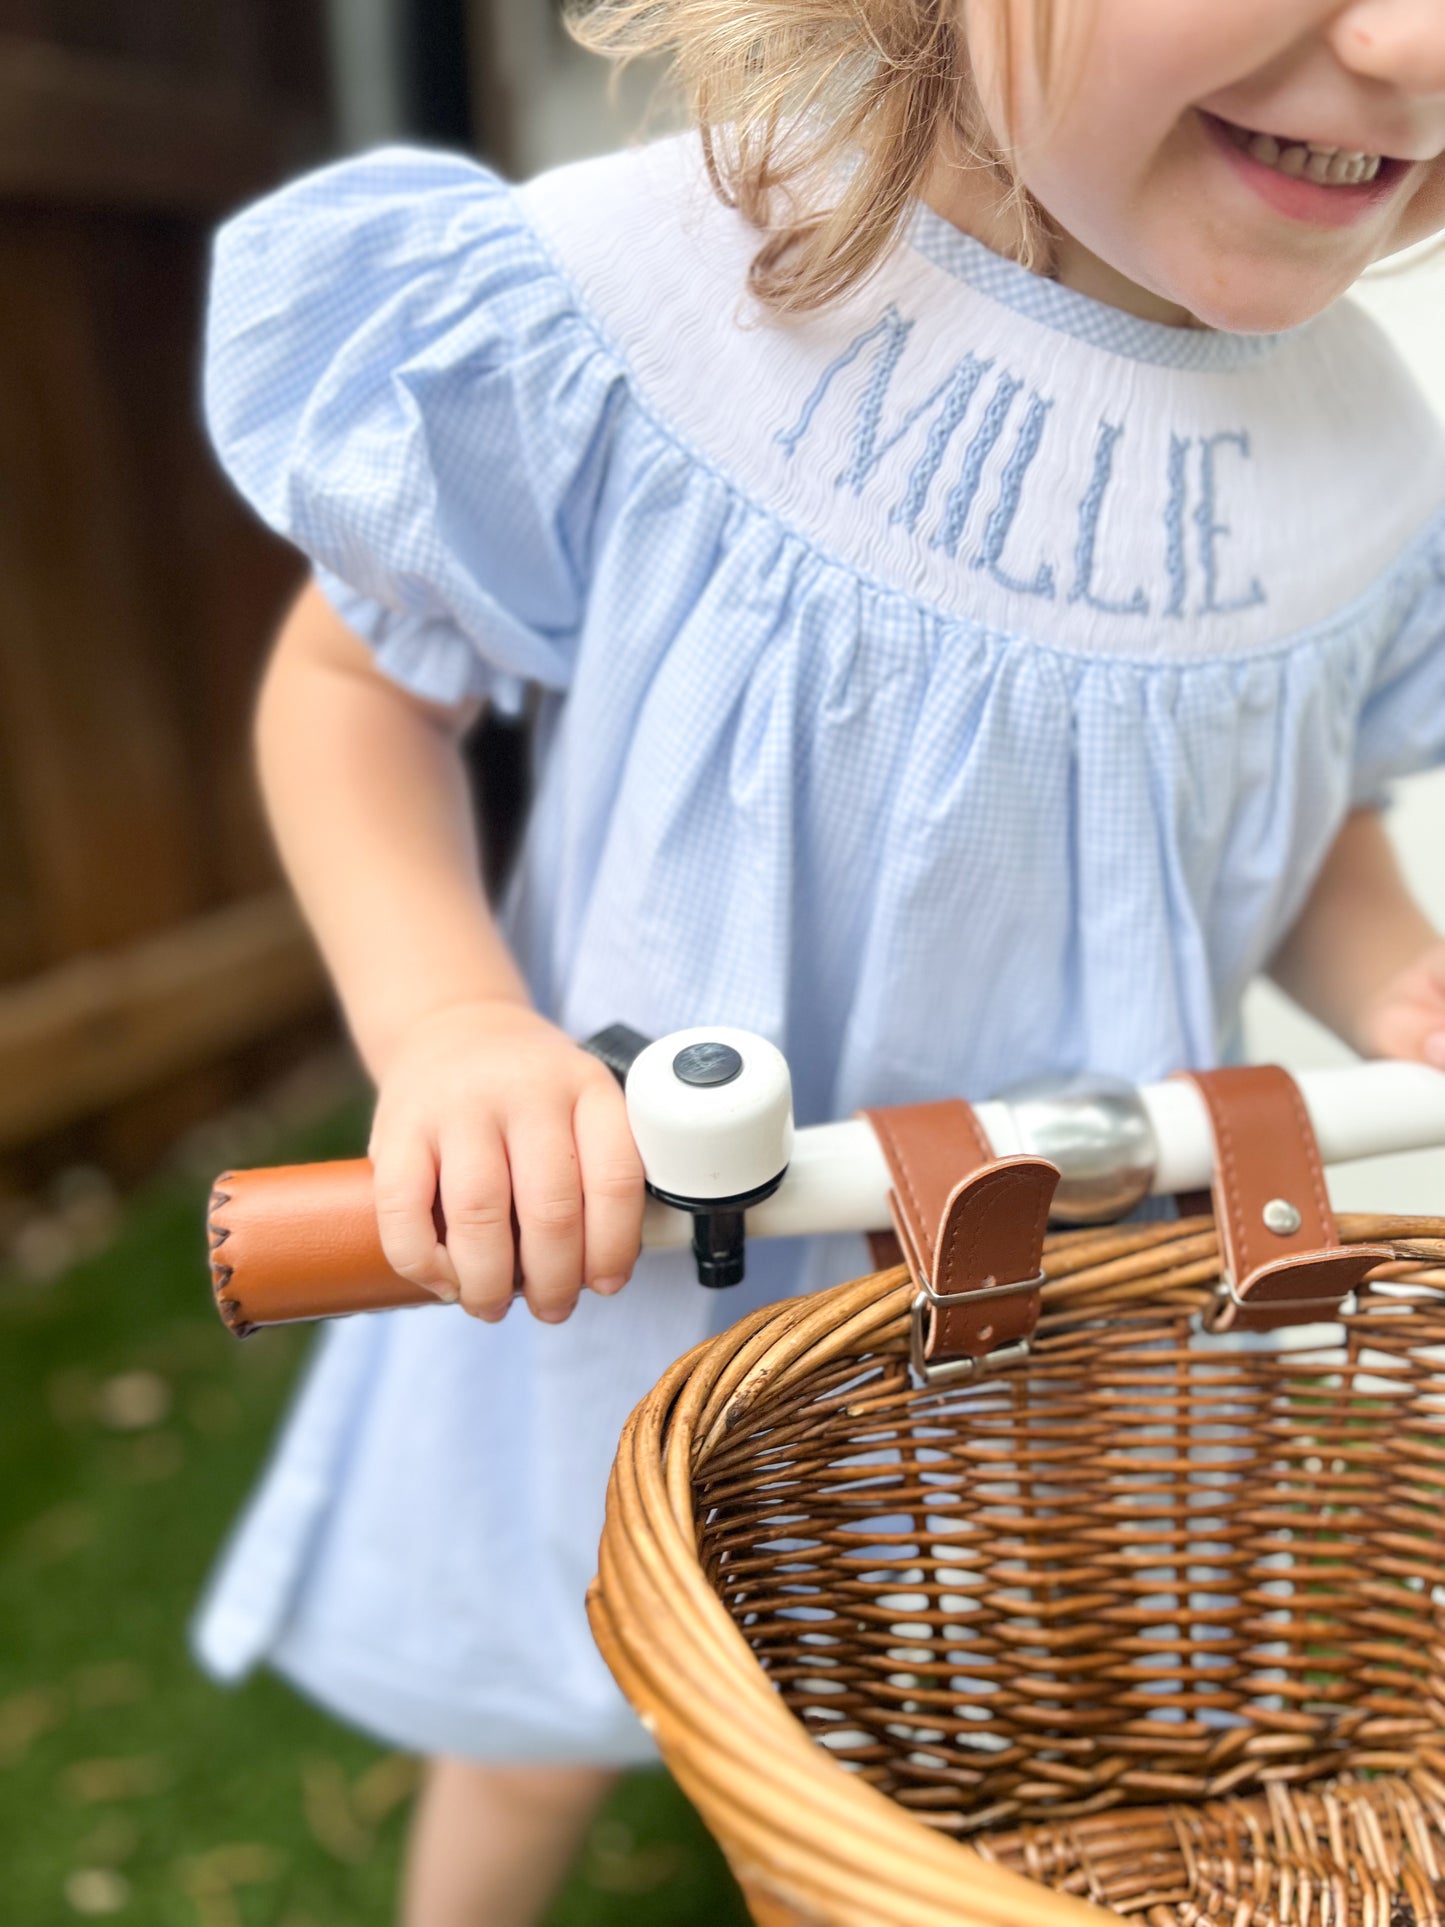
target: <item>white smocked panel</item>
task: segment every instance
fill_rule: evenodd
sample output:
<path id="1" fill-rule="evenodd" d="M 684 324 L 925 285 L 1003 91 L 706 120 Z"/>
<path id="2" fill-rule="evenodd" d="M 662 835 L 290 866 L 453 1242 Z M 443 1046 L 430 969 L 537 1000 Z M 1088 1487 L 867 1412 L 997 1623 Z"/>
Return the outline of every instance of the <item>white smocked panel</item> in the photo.
<path id="1" fill-rule="evenodd" d="M 1437 512 L 1445 489 L 1445 435 L 1376 324 L 1348 302 L 1289 335 L 1248 337 L 1162 327 L 1102 306 L 1003 260 L 920 206 L 904 243 L 865 286 L 822 314 L 779 321 L 739 292 L 760 237 L 710 189 L 692 135 L 553 171 L 520 190 L 518 199 L 656 415 L 738 487 L 830 555 L 942 612 L 1085 655 L 1176 662 L 1246 655 L 1300 635 L 1365 594 Z"/>

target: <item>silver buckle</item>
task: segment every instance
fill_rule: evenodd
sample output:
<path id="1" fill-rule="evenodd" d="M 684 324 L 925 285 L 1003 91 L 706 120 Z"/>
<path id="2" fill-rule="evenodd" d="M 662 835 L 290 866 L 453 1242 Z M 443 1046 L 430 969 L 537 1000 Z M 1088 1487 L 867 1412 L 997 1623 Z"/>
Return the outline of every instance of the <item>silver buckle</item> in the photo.
<path id="1" fill-rule="evenodd" d="M 1276 1311 L 1301 1314 L 1298 1323 L 1334 1323 L 1353 1314 L 1358 1308 L 1358 1291 L 1352 1291 L 1340 1297 L 1330 1297 L 1282 1300 L 1272 1305 L 1257 1299 L 1252 1301 L 1241 1297 L 1233 1274 L 1223 1273 L 1216 1289 L 1214 1306 L 1211 1310 L 1205 1330 L 1215 1330 L 1226 1307 L 1245 1312 L 1256 1311 Z M 1323 1313 L 1322 1317 L 1314 1319 L 1302 1315 L 1314 1312 Z"/>
<path id="2" fill-rule="evenodd" d="M 919 1289 L 911 1305 L 910 1334 L 910 1370 L 914 1389 L 974 1378 L 986 1367 L 996 1371 L 1020 1362 L 1031 1354 L 1031 1341 L 1025 1340 L 970 1358 L 931 1362 L 924 1357 L 926 1311 L 967 1303 L 976 1304 L 1037 1293 L 1046 1282 L 1043 1270 L 1031 1278 L 1002 1285 L 991 1284 L 966 1292 L 950 1294 L 937 1293 L 925 1282 Z"/>

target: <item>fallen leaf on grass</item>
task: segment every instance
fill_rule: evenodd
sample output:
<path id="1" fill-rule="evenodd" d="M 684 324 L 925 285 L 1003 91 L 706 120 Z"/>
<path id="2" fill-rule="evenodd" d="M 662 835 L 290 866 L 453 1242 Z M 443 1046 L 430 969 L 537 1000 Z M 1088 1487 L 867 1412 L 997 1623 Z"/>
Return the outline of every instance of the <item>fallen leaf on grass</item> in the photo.
<path id="1" fill-rule="evenodd" d="M 87 1547 L 95 1537 L 98 1522 L 92 1509 L 78 1503 L 66 1502 L 32 1520 L 17 1534 L 16 1549 L 21 1561 L 35 1567 L 42 1567 L 59 1561 Z"/>
<path id="2" fill-rule="evenodd" d="M 72 1692 L 76 1706 L 84 1710 L 98 1710 L 133 1705 L 149 1697 L 151 1690 L 150 1682 L 142 1669 L 129 1660 L 95 1663 L 81 1669 L 72 1678 Z"/>
<path id="3" fill-rule="evenodd" d="M 369 1857 L 373 1846 L 372 1832 L 360 1823 L 354 1811 L 345 1775 L 338 1762 L 328 1759 L 311 1759 L 304 1764 L 302 1770 L 303 1809 L 308 1826 L 316 1842 L 336 1859 L 348 1864 L 359 1864 Z"/>
<path id="4" fill-rule="evenodd" d="M 161 1375 L 153 1371 L 137 1370 L 115 1375 L 103 1381 L 96 1394 L 95 1405 L 97 1418 L 108 1429 L 125 1432 L 142 1431 L 161 1424 L 169 1414 L 172 1402 L 171 1386 Z"/>
<path id="5" fill-rule="evenodd" d="M 100 1821 L 76 1847 L 76 1858 L 89 1867 L 115 1867 L 132 1856 L 140 1842 L 140 1831 L 130 1819 L 119 1814 L 110 1814 Z"/>
<path id="6" fill-rule="evenodd" d="M 266 1844 L 241 1842 L 226 1844 L 190 1858 L 181 1865 L 183 1883 L 194 1890 L 263 1884 L 280 1877 L 287 1864 L 286 1855 Z"/>
<path id="7" fill-rule="evenodd" d="M 219 1888 L 213 1891 L 190 1894 L 196 1909 L 197 1927 L 243 1927 L 242 1916 L 233 1891 L 228 1888 Z"/>
<path id="8" fill-rule="evenodd" d="M 241 1915 L 233 1890 L 239 1887 L 264 1884 L 279 1877 L 286 1867 L 286 1855 L 262 1843 L 231 1843 L 178 1862 L 175 1872 L 178 1882 L 195 1904 L 199 1927 L 241 1927 Z"/>
<path id="9" fill-rule="evenodd" d="M 92 1867 L 75 1870 L 67 1877 L 64 1888 L 65 1898 L 73 1911 L 85 1916 L 101 1916 L 119 1913 L 128 1905 L 131 1895 L 130 1885 L 123 1876 L 111 1869 Z"/>
<path id="10" fill-rule="evenodd" d="M 61 1785 L 68 1797 L 83 1804 L 97 1804 L 145 1797 L 163 1789 L 169 1783 L 170 1773 L 164 1760 L 156 1756 L 135 1756 L 118 1758 L 99 1758 L 74 1762 L 61 1774 Z"/>
<path id="11" fill-rule="evenodd" d="M 384 1757 L 360 1776 L 352 1792 L 352 1803 L 356 1816 L 365 1827 L 375 1827 L 415 1794 L 421 1779 L 421 1762 L 413 1755 L 394 1753 Z"/>
<path id="12" fill-rule="evenodd" d="M 117 1461 L 124 1476 L 137 1483 L 158 1483 L 174 1477 L 184 1465 L 186 1454 L 182 1439 L 172 1431 L 146 1433 L 129 1442 L 123 1456 Z"/>
<path id="13" fill-rule="evenodd" d="M 35 1741 L 61 1724 L 65 1717 L 65 1705 L 60 1695 L 47 1689 L 37 1688 L 22 1693 L 0 1703 L 0 1767 L 18 1764 Z"/>

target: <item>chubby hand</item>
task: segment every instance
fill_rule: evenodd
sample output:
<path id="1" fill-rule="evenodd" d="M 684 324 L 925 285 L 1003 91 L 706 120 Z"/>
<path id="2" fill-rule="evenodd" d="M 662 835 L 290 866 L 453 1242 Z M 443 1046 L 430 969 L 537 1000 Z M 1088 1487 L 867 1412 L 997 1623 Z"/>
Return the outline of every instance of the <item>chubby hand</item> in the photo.
<path id="1" fill-rule="evenodd" d="M 1366 1052 L 1375 1056 L 1420 1061 L 1445 1070 L 1445 941 L 1437 941 L 1375 994 L 1362 1014 L 1359 1023 L 1360 1038 Z"/>
<path id="2" fill-rule="evenodd" d="M 643 1168 L 630 1132 L 622 1093 L 610 1071 L 551 1024 L 520 1003 L 497 1000 L 449 1006 L 418 1022 L 401 1038 L 382 1079 L 370 1143 L 382 1246 L 395 1271 L 489 1323 L 504 1317 L 519 1280 L 533 1314 L 555 1324 L 571 1315 L 583 1286 L 607 1296 L 625 1285 L 639 1252 L 644 1199 Z M 434 1207 L 438 1202 L 445 1232 L 439 1236 Z"/>

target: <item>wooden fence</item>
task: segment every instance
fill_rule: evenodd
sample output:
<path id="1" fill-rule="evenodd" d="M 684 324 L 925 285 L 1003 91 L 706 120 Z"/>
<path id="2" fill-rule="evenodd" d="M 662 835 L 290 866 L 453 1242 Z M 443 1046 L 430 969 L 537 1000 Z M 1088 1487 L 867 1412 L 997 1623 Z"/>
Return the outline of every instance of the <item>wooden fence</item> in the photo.
<path id="1" fill-rule="evenodd" d="M 158 1092 L 173 1122 L 200 1101 L 195 1069 L 325 1005 L 318 968 L 279 887 L 254 797 L 246 737 L 260 657 L 298 574 L 297 560 L 256 525 L 216 473 L 198 423 L 196 373 L 208 235 L 221 214 L 323 151 L 327 134 L 318 0 L 0 0 L 0 1153 L 110 1108 Z"/>

